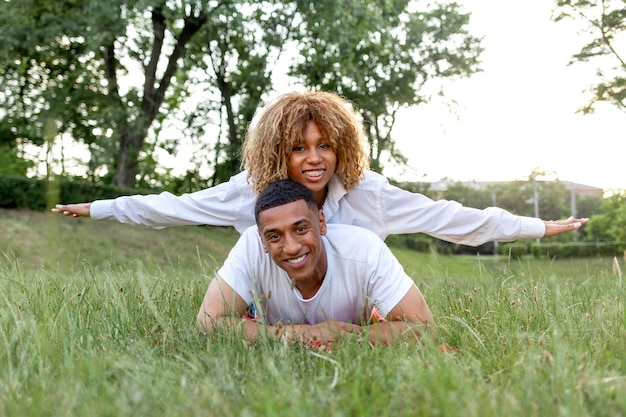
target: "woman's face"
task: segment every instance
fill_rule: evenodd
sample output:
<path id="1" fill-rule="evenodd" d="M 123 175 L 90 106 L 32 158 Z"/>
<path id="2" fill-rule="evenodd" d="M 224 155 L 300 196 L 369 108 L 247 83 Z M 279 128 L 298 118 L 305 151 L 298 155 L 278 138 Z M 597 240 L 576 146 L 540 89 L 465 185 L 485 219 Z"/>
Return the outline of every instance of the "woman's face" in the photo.
<path id="1" fill-rule="evenodd" d="M 326 193 L 326 186 L 330 180 L 335 171 L 337 163 L 337 156 L 327 141 L 322 136 L 317 125 L 314 121 L 310 121 L 305 130 L 303 138 L 303 143 L 298 144 L 293 148 L 289 157 L 288 172 L 289 178 L 304 185 L 312 191 L 319 206 L 324 201 Z"/>

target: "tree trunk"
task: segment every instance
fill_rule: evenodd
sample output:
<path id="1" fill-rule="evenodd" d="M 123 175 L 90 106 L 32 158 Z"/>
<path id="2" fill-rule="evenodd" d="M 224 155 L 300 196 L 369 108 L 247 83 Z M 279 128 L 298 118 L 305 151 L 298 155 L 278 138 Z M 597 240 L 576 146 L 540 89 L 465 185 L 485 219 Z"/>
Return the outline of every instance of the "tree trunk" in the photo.
<path id="1" fill-rule="evenodd" d="M 113 180 L 113 184 L 120 187 L 133 188 L 135 184 L 135 181 L 138 169 L 138 156 L 146 134 L 139 133 L 135 133 L 128 131 L 120 132 L 120 144 L 118 156 L 118 165 Z"/>
<path id="2" fill-rule="evenodd" d="M 144 68 L 145 74 L 144 88 L 140 111 L 140 115 L 133 121 L 129 121 L 127 118 L 120 122 L 118 129 L 119 137 L 119 150 L 116 170 L 113 181 L 114 185 L 133 188 L 135 184 L 135 178 L 138 171 L 138 156 L 152 123 L 156 117 L 165 97 L 166 92 L 178 68 L 178 61 L 183 55 L 187 44 L 206 22 L 207 16 L 204 12 L 196 16 L 186 16 L 184 20 L 185 24 L 177 37 L 177 41 L 168 59 L 167 66 L 160 81 L 156 75 L 158 63 L 162 53 L 164 35 L 167 27 L 166 19 L 161 6 L 152 9 L 152 18 L 154 42 L 152 48 L 148 65 Z M 107 73 L 110 79 L 114 80 L 114 93 L 118 95 L 115 66 L 111 66 Z M 114 51 L 112 47 L 108 57 L 114 58 Z M 128 125 L 133 125 L 132 130 Z M 111 65 L 115 65 L 114 60 Z"/>

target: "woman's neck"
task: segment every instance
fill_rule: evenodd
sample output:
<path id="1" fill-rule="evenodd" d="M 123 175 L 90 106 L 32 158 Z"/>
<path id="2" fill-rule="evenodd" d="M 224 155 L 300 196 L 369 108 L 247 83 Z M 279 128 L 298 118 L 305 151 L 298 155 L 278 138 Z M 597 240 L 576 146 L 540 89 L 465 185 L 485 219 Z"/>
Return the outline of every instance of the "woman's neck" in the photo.
<path id="1" fill-rule="evenodd" d="M 318 207 L 318 208 L 322 208 L 326 199 L 328 190 L 327 186 L 321 190 L 314 193 L 314 199 Z"/>

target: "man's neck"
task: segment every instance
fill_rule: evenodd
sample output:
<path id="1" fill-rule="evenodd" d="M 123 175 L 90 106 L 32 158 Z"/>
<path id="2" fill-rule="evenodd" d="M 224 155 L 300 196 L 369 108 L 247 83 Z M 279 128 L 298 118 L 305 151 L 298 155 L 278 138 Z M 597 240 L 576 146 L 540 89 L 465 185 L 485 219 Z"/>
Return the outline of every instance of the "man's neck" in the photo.
<path id="1" fill-rule="evenodd" d="M 310 280 L 304 283 L 300 282 L 295 284 L 296 287 L 300 293 L 301 297 L 305 299 L 309 299 L 313 297 L 320 289 L 324 279 L 323 275 L 320 279 Z"/>

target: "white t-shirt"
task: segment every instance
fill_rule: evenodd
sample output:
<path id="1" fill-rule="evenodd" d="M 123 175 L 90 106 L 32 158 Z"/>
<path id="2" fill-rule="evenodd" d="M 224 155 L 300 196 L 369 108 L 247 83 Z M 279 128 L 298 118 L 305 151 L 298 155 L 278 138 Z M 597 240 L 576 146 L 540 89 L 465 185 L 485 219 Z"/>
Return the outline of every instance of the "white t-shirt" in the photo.
<path id="1" fill-rule="evenodd" d="M 392 234 L 424 233 L 454 243 L 476 246 L 491 241 L 511 241 L 524 238 L 542 238 L 545 232 L 545 225 L 541 219 L 514 215 L 502 209 L 493 207 L 482 210 L 464 207 L 458 202 L 443 200 L 434 201 L 421 194 L 410 192 L 391 185 L 385 177 L 371 171 L 366 171 L 364 179 L 356 186 L 348 191 L 337 176 L 333 176 L 328 185 L 328 193 L 323 209 L 327 223 L 356 225 L 371 230 L 383 239 Z M 100 200 L 92 203 L 90 216 L 95 219 L 111 219 L 136 226 L 159 228 L 184 225 L 234 226 L 240 233 L 255 224 L 254 207 L 256 196 L 246 178 L 247 171 L 234 176 L 227 182 L 194 193 L 177 196 L 166 192 L 156 195 L 118 197 L 113 200 Z"/>
<path id="2" fill-rule="evenodd" d="M 327 273 L 318 292 L 312 298 L 304 299 L 296 288 L 292 288 L 290 279 L 285 271 L 276 265 L 269 254 L 264 252 L 256 226 L 246 230 L 230 253 L 223 266 L 218 273 L 247 304 L 254 302 L 257 312 L 263 320 L 272 325 L 279 323 L 314 324 L 329 320 L 337 320 L 360 325 L 365 313 L 366 319 L 374 306 L 384 317 L 404 297 L 414 283 L 404 271 L 402 266 L 384 243 L 376 235 L 365 229 L 346 225 L 328 225 L 327 235 L 323 238 L 328 260 Z"/>

